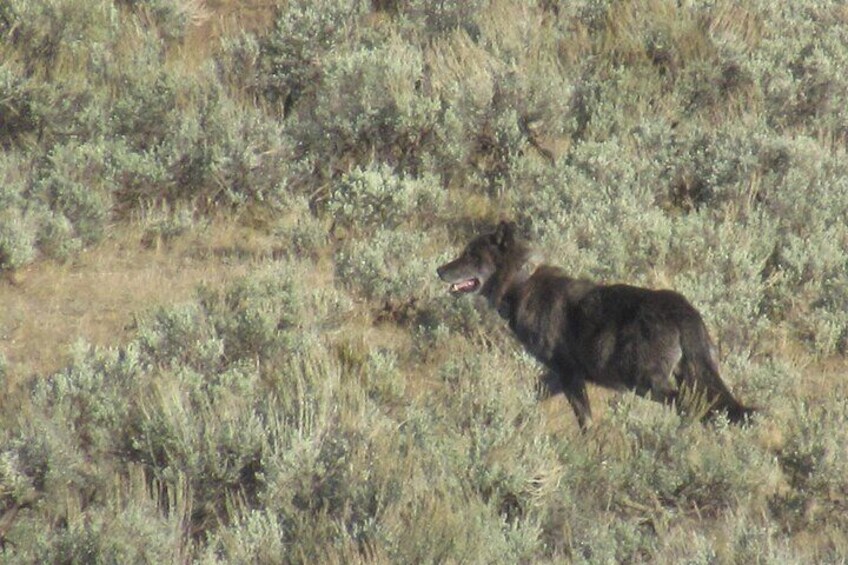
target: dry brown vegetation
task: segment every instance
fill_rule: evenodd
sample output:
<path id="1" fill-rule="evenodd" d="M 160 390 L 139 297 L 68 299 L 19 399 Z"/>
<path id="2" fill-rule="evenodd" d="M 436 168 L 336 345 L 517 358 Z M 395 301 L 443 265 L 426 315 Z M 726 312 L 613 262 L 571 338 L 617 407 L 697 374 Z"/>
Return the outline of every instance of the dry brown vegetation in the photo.
<path id="1" fill-rule="evenodd" d="M 117 225 L 103 241 L 66 261 L 45 261 L 32 264 L 9 274 L 0 288 L 0 301 L 4 306 L 0 316 L 2 350 L 8 363 L 7 385 L 35 376 L 51 374 L 69 362 L 71 347 L 81 340 L 94 346 L 111 347 L 120 345 L 131 335 L 136 315 L 156 307 L 191 300 L 199 286 L 220 287 L 248 274 L 252 268 L 273 254 L 275 245 L 271 237 L 245 227 L 235 220 L 220 220 L 194 232 L 166 242 L 149 237 L 138 225 Z"/>

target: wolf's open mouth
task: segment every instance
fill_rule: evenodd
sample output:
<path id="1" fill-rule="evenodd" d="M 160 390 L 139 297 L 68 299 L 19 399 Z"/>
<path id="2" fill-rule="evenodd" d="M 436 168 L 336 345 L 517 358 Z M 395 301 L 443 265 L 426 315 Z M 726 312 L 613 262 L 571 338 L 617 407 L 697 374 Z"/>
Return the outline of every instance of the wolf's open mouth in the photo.
<path id="1" fill-rule="evenodd" d="M 476 290 L 480 284 L 479 279 L 475 278 L 471 278 L 460 282 L 454 283 L 450 285 L 450 292 L 455 294 L 462 293 L 472 292 Z"/>

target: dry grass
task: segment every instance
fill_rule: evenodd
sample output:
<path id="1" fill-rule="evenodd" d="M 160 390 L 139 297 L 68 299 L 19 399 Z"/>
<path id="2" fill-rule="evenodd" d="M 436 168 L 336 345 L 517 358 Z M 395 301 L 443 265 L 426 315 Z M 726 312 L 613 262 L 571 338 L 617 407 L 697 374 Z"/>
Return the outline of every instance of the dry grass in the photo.
<path id="1" fill-rule="evenodd" d="M 144 231 L 141 225 L 115 228 L 105 242 L 82 253 L 67 263 L 45 262 L 33 264 L 0 283 L 0 347 L 9 364 L 10 384 L 33 375 L 44 375 L 59 369 L 69 360 L 69 348 L 80 339 L 98 346 L 119 345 L 128 335 L 134 314 L 163 305 L 173 304 L 190 298 L 199 285 L 218 286 L 248 273 L 260 258 L 272 253 L 273 241 L 239 225 L 235 220 L 217 220 L 200 232 L 189 233 L 166 244 L 159 242 L 143 246 Z"/>
<path id="2" fill-rule="evenodd" d="M 217 48 L 221 39 L 238 36 L 244 33 L 261 32 L 273 26 L 276 3 L 272 1 L 252 0 L 183 0 L 184 9 L 189 16 L 190 25 L 183 43 L 175 52 L 174 59 L 183 63 L 201 63 L 207 60 Z"/>

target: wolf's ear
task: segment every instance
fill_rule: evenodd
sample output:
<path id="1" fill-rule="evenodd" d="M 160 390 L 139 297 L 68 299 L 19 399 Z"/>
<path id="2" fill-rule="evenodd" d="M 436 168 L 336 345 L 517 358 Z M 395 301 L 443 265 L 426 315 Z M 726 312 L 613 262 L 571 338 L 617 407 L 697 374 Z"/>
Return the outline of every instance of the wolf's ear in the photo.
<path id="1" fill-rule="evenodd" d="M 515 231 L 516 227 L 514 222 L 501 221 L 498 225 L 494 234 L 494 241 L 497 246 L 502 249 L 506 249 L 514 243 L 515 237 Z"/>

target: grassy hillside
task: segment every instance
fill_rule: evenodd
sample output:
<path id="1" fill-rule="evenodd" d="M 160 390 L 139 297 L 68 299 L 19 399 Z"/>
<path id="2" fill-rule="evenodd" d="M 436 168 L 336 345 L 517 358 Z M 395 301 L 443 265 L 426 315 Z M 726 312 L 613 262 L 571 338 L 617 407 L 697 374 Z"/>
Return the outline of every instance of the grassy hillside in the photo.
<path id="1" fill-rule="evenodd" d="M 839 2 L 609 1 L 215 0 L 0 0 L 0 554 L 8 562 L 752 562 L 848 561 L 848 74 L 848 10 Z M 434 271 L 473 234 L 506 216 L 552 260 L 581 277 L 678 289 L 698 305 L 720 347 L 725 379 L 741 400 L 764 408 L 751 427 L 701 426 L 635 396 L 591 389 L 597 425 L 583 436 L 564 398 L 542 393 L 539 366 L 516 345 L 497 316 L 472 299 L 452 299 Z"/>

